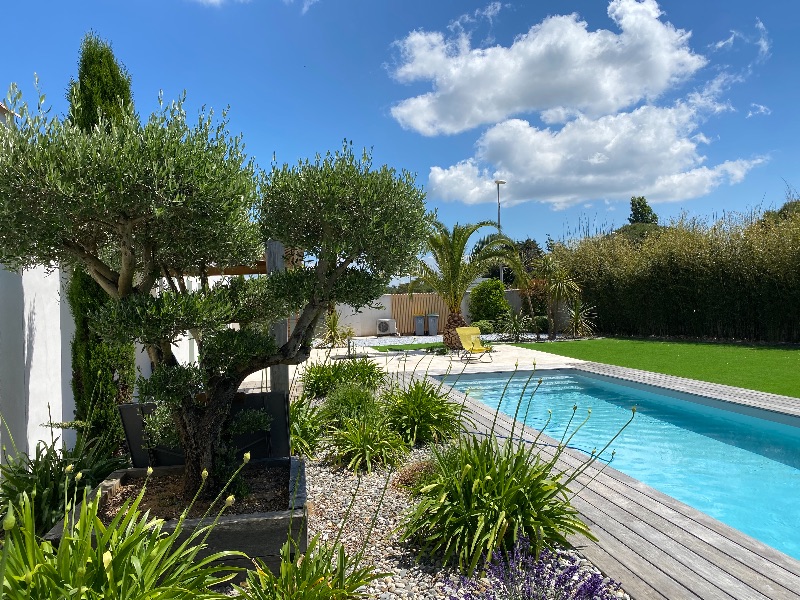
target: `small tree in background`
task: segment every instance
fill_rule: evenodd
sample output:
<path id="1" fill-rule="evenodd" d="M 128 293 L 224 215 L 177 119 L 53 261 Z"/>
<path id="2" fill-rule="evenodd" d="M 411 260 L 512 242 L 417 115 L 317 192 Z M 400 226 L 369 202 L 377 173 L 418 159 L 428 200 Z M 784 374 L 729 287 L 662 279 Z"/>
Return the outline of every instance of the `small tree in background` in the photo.
<path id="1" fill-rule="evenodd" d="M 509 304 L 505 297 L 505 289 L 503 283 L 496 279 L 490 279 L 480 283 L 472 289 L 469 296 L 468 307 L 471 321 L 495 321 L 503 315 L 507 313 L 510 308 Z"/>
<path id="2" fill-rule="evenodd" d="M 114 451 L 122 441 L 122 430 L 115 404 L 131 400 L 135 376 L 134 344 L 108 344 L 91 327 L 92 316 L 112 300 L 79 264 L 75 266 L 66 292 L 75 324 L 75 332 L 72 343 L 72 387 L 75 400 L 75 416 L 78 421 L 88 422 L 91 428 L 84 433 L 90 438 L 101 439 L 108 444 L 108 451 Z M 124 114 L 132 105 L 131 78 L 123 66 L 117 61 L 109 44 L 91 32 L 84 37 L 81 46 L 77 80 L 72 79 L 67 96 L 70 101 L 69 120 L 89 135 L 98 124 L 102 113 L 108 126 L 121 120 Z"/>
<path id="3" fill-rule="evenodd" d="M 637 197 L 632 197 L 630 202 L 631 210 L 631 214 L 628 219 L 630 224 L 642 223 L 645 224 L 658 224 L 658 216 L 652 209 L 644 196 L 639 196 Z"/>

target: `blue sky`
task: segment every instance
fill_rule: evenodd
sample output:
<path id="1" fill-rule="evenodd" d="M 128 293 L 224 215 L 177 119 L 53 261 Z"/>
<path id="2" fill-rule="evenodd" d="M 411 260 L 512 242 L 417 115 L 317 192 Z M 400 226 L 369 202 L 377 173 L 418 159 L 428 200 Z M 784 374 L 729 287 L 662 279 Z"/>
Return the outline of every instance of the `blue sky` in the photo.
<path id="1" fill-rule="evenodd" d="M 729 212 L 781 206 L 787 183 L 800 189 L 797 103 L 800 3 L 729 0 L 612 0 L 545 0 L 508 3 L 405 0 L 401 2 L 338 0 L 161 0 L 65 2 L 50 0 L 17 5 L 4 31 L 6 49 L 0 84 L 18 83 L 29 102 L 35 102 L 34 72 L 54 112 L 65 113 L 68 82 L 76 74 L 80 39 L 91 29 L 109 42 L 132 76 L 136 110 L 147 115 L 156 108 L 159 89 L 171 100 L 186 90 L 188 109 L 230 107 L 230 130 L 243 134 L 248 153 L 265 169 L 273 159 L 290 163 L 338 148 L 346 137 L 358 147 L 373 147 L 374 161 L 414 172 L 428 195 L 428 203 L 446 224 L 496 218 L 496 178 L 509 182 L 501 188 L 503 230 L 514 238 L 559 239 L 581 230 L 606 229 L 626 223 L 631 195 L 645 195 L 664 222 L 683 213 L 710 218 Z"/>

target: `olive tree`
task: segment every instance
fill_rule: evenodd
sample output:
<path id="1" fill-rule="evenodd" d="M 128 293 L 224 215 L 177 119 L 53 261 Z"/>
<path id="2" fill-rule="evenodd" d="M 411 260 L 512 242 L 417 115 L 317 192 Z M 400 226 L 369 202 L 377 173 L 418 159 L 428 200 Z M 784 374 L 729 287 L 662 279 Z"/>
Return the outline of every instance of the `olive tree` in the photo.
<path id="1" fill-rule="evenodd" d="M 41 109 L 29 111 L 18 93 L 11 93 L 11 106 L 20 116 L 18 125 L 0 132 L 0 262 L 17 269 L 44 264 L 81 265 L 113 300 L 97 318 L 107 339 L 142 342 L 155 369 L 140 393 L 170 407 L 186 458 L 185 494 L 194 494 L 207 468 L 212 490 L 223 476 L 222 468 L 229 453 L 224 434 L 234 394 L 247 375 L 272 365 L 300 363 L 310 355 L 313 328 L 330 303 L 344 302 L 360 308 L 379 296 L 393 275 L 407 270 L 421 249 L 429 221 L 422 194 L 410 174 L 385 167 L 373 170 L 368 153 L 358 158 L 350 146 L 292 167 L 282 166 L 263 174 L 244 154 L 241 137 L 230 136 L 225 117 L 215 122 L 212 112 L 202 112 L 193 125 L 188 122 L 181 100 L 165 105 L 141 122 L 130 109 L 113 121 L 104 121 L 88 132 Z M 208 281 L 209 270 L 252 263 L 262 256 L 265 238 L 279 241 L 304 260 L 293 269 L 262 278 L 236 279 L 211 288 Z M 179 364 L 173 352 L 174 341 L 189 331 L 198 343 L 198 362 L 191 365 Z M 292 314 L 300 314 L 287 343 L 277 346 L 269 325 Z M 191 275 L 200 279 L 200 290 L 191 291 L 186 282 Z"/>

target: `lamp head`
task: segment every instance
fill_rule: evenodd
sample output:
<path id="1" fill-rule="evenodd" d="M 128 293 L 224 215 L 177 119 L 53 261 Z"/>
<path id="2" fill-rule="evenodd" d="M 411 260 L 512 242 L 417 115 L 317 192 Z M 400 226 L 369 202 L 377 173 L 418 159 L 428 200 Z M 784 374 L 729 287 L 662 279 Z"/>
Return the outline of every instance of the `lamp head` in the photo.
<path id="1" fill-rule="evenodd" d="M 508 183 L 504 180 L 500 179 L 496 179 L 494 182 L 498 185 L 504 184 Z"/>

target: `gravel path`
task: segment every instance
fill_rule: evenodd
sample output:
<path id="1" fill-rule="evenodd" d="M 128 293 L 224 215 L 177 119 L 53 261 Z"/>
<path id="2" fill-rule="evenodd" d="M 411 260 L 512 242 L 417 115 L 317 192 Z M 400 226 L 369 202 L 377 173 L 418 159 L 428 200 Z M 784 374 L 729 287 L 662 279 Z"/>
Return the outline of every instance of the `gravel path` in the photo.
<path id="1" fill-rule="evenodd" d="M 408 599 L 443 599 L 460 597 L 449 583 L 458 579 L 455 571 L 437 564 L 418 562 L 413 549 L 399 542 L 396 530 L 402 512 L 411 506 L 412 500 L 408 494 L 396 485 L 392 474 L 371 536 L 364 550 L 364 563 L 374 565 L 377 571 L 392 574 L 372 583 L 366 590 L 371 597 L 383 600 Z M 309 461 L 307 465 L 307 477 L 309 512 L 308 532 L 310 538 L 320 531 L 323 539 L 333 542 L 353 495 L 358 492 L 349 517 L 340 539 L 352 557 L 361 550 L 386 484 L 387 473 L 383 472 L 359 477 L 344 469 L 336 468 L 318 461 Z M 430 451 L 416 449 L 409 456 L 406 464 L 427 458 Z M 586 559 L 579 557 L 583 568 L 591 572 L 599 572 Z M 627 595 L 621 592 L 617 597 L 627 599 Z"/>

